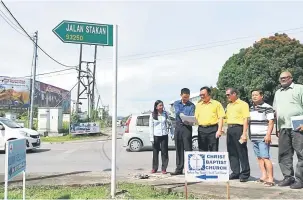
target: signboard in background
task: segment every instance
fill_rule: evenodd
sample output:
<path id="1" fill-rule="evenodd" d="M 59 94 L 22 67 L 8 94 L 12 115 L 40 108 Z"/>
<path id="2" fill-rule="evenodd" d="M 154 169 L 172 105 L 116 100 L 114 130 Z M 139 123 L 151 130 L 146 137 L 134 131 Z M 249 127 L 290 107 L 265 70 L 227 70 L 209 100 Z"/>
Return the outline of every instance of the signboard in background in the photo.
<path id="1" fill-rule="evenodd" d="M 185 161 L 186 165 L 185 170 L 185 178 L 187 182 L 228 182 L 229 180 L 229 167 L 228 152 L 186 152 L 185 155 Z"/>
<path id="2" fill-rule="evenodd" d="M 71 96 L 69 91 L 41 82 L 37 81 L 36 83 L 35 90 L 35 94 L 34 105 L 36 105 L 40 107 L 62 107 L 63 114 L 70 113 L 71 100 Z"/>
<path id="3" fill-rule="evenodd" d="M 7 199 L 8 193 L 8 181 L 9 181 L 16 176 L 22 172 L 23 172 L 23 199 L 25 199 L 25 180 L 26 160 L 26 139 L 22 138 L 24 139 L 19 139 L 7 141 L 6 146 L 5 167 L 5 192 L 4 199 Z"/>
<path id="4" fill-rule="evenodd" d="M 28 108 L 30 105 L 30 85 L 31 87 L 30 79 L 20 78 L 7 77 L 5 76 L 0 76 L 0 107 L 5 108 Z"/>
<path id="5" fill-rule="evenodd" d="M 98 122 L 89 122 L 87 123 L 72 123 L 70 126 L 70 133 L 73 134 L 85 134 L 100 133 L 100 126 Z"/>

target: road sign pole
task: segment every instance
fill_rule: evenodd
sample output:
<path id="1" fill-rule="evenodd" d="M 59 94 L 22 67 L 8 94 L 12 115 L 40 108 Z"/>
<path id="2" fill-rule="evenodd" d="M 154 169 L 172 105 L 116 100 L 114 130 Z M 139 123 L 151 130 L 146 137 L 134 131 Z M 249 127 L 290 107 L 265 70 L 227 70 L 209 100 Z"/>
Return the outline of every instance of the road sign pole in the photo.
<path id="1" fill-rule="evenodd" d="M 118 68 L 117 70 L 118 60 L 118 26 L 114 24 L 113 29 L 113 78 L 114 76 L 113 83 L 113 91 L 112 120 L 112 153 L 111 180 L 111 197 L 115 199 L 116 189 L 116 152 L 117 132 L 117 83 L 117 78 L 118 72 L 117 74 Z"/>

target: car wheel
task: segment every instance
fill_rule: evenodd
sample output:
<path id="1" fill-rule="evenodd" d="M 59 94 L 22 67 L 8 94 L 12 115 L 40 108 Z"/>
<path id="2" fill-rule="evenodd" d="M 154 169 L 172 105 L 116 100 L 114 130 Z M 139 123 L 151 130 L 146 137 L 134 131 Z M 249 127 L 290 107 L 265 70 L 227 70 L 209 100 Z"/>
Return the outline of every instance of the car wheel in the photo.
<path id="1" fill-rule="evenodd" d="M 195 137 L 192 139 L 192 147 L 193 151 L 199 151 L 198 143 L 198 139 L 199 138 Z"/>
<path id="2" fill-rule="evenodd" d="M 142 143 L 139 139 L 132 139 L 129 143 L 129 150 L 132 152 L 139 152 L 142 148 L 143 144 Z"/>

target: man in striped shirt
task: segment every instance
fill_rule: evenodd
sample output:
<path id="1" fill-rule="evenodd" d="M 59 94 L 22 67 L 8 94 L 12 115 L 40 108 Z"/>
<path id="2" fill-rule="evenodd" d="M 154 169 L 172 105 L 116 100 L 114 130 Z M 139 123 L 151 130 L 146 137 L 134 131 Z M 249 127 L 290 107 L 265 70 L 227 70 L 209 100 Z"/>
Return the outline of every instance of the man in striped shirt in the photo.
<path id="1" fill-rule="evenodd" d="M 274 186 L 273 175 L 273 166 L 270 157 L 269 151 L 271 140 L 271 134 L 273 130 L 274 124 L 274 111 L 272 107 L 268 104 L 263 101 L 263 94 L 262 90 L 256 89 L 252 91 L 252 98 L 253 104 L 250 110 L 249 133 L 250 138 L 254 145 L 254 150 L 260 169 L 262 173 L 262 177 L 259 180 L 259 182 L 263 183 L 267 186 Z"/>

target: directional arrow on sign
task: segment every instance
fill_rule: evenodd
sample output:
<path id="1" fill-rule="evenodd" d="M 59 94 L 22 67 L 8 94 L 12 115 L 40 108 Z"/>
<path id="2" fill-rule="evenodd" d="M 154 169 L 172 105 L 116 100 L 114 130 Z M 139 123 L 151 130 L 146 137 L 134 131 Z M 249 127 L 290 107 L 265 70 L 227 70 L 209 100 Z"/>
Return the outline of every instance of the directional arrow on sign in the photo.
<path id="1" fill-rule="evenodd" d="M 214 176 L 203 174 L 204 175 L 196 176 L 196 178 L 207 180 L 205 179 L 217 179 L 218 177 L 219 176 Z"/>

